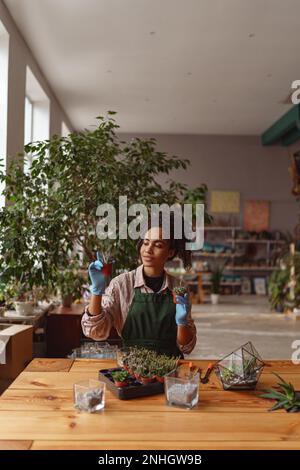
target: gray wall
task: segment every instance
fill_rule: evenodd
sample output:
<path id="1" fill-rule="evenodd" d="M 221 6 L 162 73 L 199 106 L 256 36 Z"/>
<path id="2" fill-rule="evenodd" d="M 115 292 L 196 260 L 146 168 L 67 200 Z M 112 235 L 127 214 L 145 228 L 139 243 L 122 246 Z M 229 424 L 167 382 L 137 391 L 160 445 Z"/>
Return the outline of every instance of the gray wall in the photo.
<path id="1" fill-rule="evenodd" d="M 298 207 L 295 198 L 291 193 L 292 184 L 288 173 L 289 159 L 289 150 L 276 146 L 268 147 L 263 147 L 258 136 L 183 135 L 150 135 L 157 139 L 159 150 L 168 152 L 190 160 L 191 164 L 187 171 L 178 171 L 171 176 L 193 187 L 203 183 L 208 185 L 209 190 L 217 190 L 240 191 L 241 195 L 241 216 L 240 223 L 242 223 L 242 213 L 244 201 L 254 199 L 271 201 L 270 229 L 292 230 L 297 222 Z M 120 134 L 126 141 L 135 135 Z"/>

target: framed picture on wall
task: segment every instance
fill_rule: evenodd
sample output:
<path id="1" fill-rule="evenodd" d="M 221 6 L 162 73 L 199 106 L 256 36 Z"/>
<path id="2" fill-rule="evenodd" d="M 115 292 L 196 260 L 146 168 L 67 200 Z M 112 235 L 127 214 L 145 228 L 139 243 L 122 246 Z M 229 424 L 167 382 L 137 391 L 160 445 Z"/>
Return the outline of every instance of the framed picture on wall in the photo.
<path id="1" fill-rule="evenodd" d="M 249 231 L 256 231 L 254 232 L 267 231 L 269 228 L 269 219 L 270 205 L 269 201 L 262 201 L 256 200 L 258 201 L 246 201 L 244 208 L 244 230 Z"/>
<path id="2" fill-rule="evenodd" d="M 220 191 L 212 190 L 211 193 L 211 205 L 210 203 L 211 212 L 216 213 L 230 213 L 232 214 L 240 212 L 240 193 L 236 191 Z"/>

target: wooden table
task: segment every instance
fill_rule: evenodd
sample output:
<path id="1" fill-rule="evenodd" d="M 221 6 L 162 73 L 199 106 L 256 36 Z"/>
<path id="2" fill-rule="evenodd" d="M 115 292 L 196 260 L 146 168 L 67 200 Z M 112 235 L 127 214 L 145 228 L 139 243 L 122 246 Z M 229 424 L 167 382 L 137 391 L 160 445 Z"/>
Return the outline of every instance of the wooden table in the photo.
<path id="1" fill-rule="evenodd" d="M 300 414 L 290 414 L 283 411 L 267 412 L 272 402 L 257 397 L 261 390 L 275 384 L 276 378 L 271 372 L 276 371 L 300 389 L 300 365 L 294 365 L 289 361 L 270 361 L 265 369 L 256 392 L 231 392 L 222 390 L 215 375 L 211 376 L 210 383 L 200 387 L 200 401 L 198 407 L 192 410 L 185 410 L 165 405 L 164 395 L 160 395 L 127 401 L 118 400 L 107 391 L 105 410 L 97 414 L 82 413 L 73 408 L 72 387 L 74 383 L 89 378 L 96 378 L 99 369 L 112 366 L 114 362 L 108 360 L 68 359 L 34 359 L 12 384 L 0 398 L 0 449 L 96 449 L 100 450 L 125 449 L 269 449 L 300 449 Z M 194 361 L 205 369 L 209 361 Z"/>

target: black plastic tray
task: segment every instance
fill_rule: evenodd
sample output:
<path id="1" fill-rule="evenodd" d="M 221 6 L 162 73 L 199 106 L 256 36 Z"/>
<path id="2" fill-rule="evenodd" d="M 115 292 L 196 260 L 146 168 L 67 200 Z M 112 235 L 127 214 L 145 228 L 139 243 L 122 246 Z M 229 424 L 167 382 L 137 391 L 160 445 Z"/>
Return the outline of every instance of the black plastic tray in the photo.
<path id="1" fill-rule="evenodd" d="M 160 394 L 164 392 L 164 384 L 159 382 L 155 382 L 148 384 L 143 384 L 138 381 L 133 377 L 129 377 L 129 385 L 124 387 L 117 387 L 114 382 L 111 373 L 115 371 L 121 371 L 121 368 L 113 368 L 111 369 L 103 369 L 99 371 L 99 380 L 106 383 L 108 389 L 118 398 L 122 400 L 126 400 L 141 397 L 153 395 Z"/>

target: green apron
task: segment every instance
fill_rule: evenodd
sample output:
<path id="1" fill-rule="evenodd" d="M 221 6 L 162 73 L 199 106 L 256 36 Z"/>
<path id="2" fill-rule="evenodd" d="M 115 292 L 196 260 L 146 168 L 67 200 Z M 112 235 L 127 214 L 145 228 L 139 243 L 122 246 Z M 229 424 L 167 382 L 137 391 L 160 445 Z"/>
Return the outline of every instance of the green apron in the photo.
<path id="1" fill-rule="evenodd" d="M 162 292 L 156 293 L 142 293 L 139 288 L 134 288 L 134 295 L 122 332 L 123 345 L 126 347 L 136 346 L 154 350 L 161 354 L 166 354 L 170 356 L 183 357 L 177 345 L 177 327 L 175 319 L 176 305 L 173 301 L 171 292 L 168 288 Z"/>

